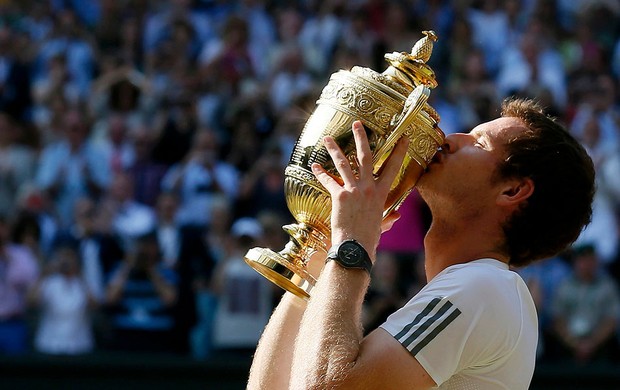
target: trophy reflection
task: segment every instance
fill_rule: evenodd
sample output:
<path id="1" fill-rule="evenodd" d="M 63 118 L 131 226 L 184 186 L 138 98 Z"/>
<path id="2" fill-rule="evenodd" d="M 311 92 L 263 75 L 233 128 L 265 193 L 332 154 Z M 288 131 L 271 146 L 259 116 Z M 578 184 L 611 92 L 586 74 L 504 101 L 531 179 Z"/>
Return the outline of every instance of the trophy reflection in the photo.
<path id="1" fill-rule="evenodd" d="M 433 70 L 426 63 L 432 54 L 433 42 L 438 39 L 433 31 L 424 31 L 425 36 L 414 45 L 410 53 L 392 52 L 384 56 L 390 66 L 380 74 L 368 68 L 354 67 L 349 71 L 341 70 L 333 74 L 319 97 L 316 108 L 306 123 L 293 151 L 285 171 L 285 194 L 288 207 L 297 223 L 283 226 L 289 237 L 289 241 L 281 251 L 277 252 L 267 248 L 252 248 L 246 254 L 245 261 L 258 272 L 277 285 L 307 300 L 316 281 L 306 267 L 311 256 L 318 251 L 326 252 L 330 236 L 331 199 L 329 193 L 315 178 L 310 167 L 316 161 L 332 175 L 339 176 L 336 169 L 323 144 L 324 136 L 332 136 L 348 158 L 355 173 L 357 167 L 356 150 L 351 127 L 354 120 L 361 120 L 365 127 L 373 155 L 373 170 L 378 175 L 399 138 L 406 135 L 410 140 L 408 150 L 398 175 L 392 184 L 384 210 L 384 217 L 398 208 L 413 188 L 444 139 L 444 133 L 438 128 L 439 116 L 427 102 L 431 89 L 437 86 Z"/>

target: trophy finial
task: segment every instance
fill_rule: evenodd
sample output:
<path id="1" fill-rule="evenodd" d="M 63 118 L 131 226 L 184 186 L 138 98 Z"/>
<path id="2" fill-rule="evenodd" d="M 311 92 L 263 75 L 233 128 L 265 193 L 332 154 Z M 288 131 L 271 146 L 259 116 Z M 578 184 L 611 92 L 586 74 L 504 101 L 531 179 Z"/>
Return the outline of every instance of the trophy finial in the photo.
<path id="1" fill-rule="evenodd" d="M 417 41 L 412 48 L 411 53 L 401 52 L 396 52 L 385 54 L 385 58 L 391 66 L 383 73 L 392 77 L 399 82 L 410 87 L 412 89 L 421 84 L 434 89 L 437 85 L 435 73 L 426 63 L 430 58 L 433 48 L 433 43 L 439 39 L 434 31 L 430 30 L 428 31 L 423 31 L 424 37 Z"/>
<path id="2" fill-rule="evenodd" d="M 433 48 L 433 42 L 437 41 L 438 38 L 434 31 L 430 30 L 431 31 L 424 31 L 422 32 L 425 36 L 416 42 L 411 51 L 411 56 L 420 61 L 424 63 L 428 62 L 431 56 Z"/>

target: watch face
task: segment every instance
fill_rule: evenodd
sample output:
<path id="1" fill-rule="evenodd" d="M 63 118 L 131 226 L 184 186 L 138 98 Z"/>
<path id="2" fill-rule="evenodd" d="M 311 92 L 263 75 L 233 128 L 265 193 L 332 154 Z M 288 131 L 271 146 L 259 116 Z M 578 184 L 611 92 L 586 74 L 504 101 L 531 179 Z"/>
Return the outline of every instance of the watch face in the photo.
<path id="1" fill-rule="evenodd" d="M 340 261 L 346 265 L 355 266 L 360 264 L 363 256 L 362 249 L 358 244 L 351 242 L 345 242 L 339 247 L 338 253 Z"/>

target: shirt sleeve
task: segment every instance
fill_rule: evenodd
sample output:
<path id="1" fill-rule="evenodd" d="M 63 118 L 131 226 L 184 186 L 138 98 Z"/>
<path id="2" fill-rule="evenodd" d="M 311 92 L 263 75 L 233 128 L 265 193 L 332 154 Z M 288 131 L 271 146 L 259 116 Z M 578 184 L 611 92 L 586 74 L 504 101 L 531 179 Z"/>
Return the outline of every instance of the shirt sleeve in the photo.
<path id="1" fill-rule="evenodd" d="M 439 386 L 456 374 L 463 372 L 473 372 L 490 366 L 505 358 L 506 353 L 513 347 L 521 325 L 520 319 L 515 315 L 514 305 L 502 298 L 499 290 L 494 289 L 502 287 L 485 277 L 478 275 L 473 271 L 445 273 L 428 284 L 402 308 L 391 315 L 381 327 L 393 336 L 419 362 Z"/>
<path id="2" fill-rule="evenodd" d="M 405 348 L 413 355 L 438 385 L 450 378 L 458 369 L 459 363 L 464 341 L 461 332 L 453 331 L 454 326 L 460 328 L 459 321 L 463 316 L 462 310 L 454 304 L 450 297 L 436 291 L 423 290 L 402 308 L 390 316 L 381 327 L 389 333 Z"/>

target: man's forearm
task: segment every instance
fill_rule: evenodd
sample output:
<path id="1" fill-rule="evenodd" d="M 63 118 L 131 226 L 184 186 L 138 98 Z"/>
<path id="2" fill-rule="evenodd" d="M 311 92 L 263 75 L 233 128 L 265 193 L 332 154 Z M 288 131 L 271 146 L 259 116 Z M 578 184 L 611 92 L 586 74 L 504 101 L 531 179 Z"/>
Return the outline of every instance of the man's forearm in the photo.
<path id="1" fill-rule="evenodd" d="M 252 364 L 247 390 L 270 389 L 288 389 L 289 385 L 295 342 L 307 303 L 303 300 L 290 293 L 285 293 L 273 314 L 260 339 Z"/>
<path id="2" fill-rule="evenodd" d="M 337 388 L 348 377 L 358 357 L 362 338 L 361 315 L 362 302 L 370 279 L 365 271 L 345 269 L 330 261 L 323 271 L 321 278 L 312 292 L 312 297 L 304 314 L 296 344 L 291 377 L 291 389 L 300 389 Z"/>

